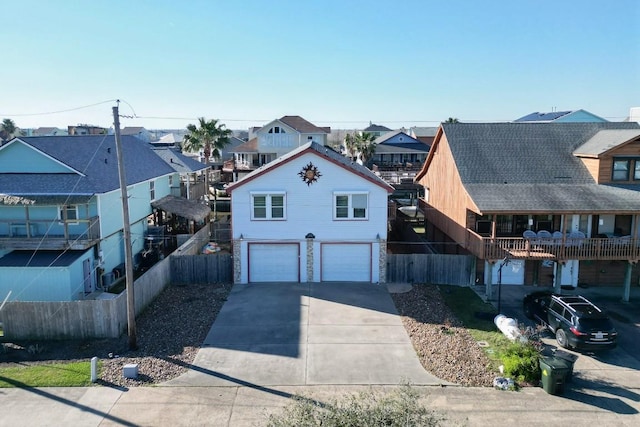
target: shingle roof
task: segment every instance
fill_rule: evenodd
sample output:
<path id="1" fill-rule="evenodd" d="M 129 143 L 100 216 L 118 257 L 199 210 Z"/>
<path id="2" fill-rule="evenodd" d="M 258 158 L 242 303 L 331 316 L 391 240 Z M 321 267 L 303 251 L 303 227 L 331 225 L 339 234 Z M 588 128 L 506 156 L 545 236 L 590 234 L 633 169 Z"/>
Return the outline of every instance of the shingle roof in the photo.
<path id="1" fill-rule="evenodd" d="M 386 189 L 390 192 L 394 191 L 392 187 L 366 167 L 357 163 L 326 146 L 313 142 L 309 142 L 264 165 L 248 174 L 238 181 L 228 186 L 226 191 L 230 192 L 244 183 L 253 179 L 261 175 L 274 168 L 276 168 L 307 151 L 312 150 L 325 157 L 332 162 L 340 165 L 345 168 Z"/>
<path id="2" fill-rule="evenodd" d="M 90 195 L 112 191 L 120 188 L 114 135 L 87 135 L 85 136 L 57 136 L 16 138 L 10 144 L 25 143 L 78 171 L 85 175 L 74 173 L 46 173 L 42 174 L 32 173 L 19 174 L 9 173 L 0 173 L 0 192 L 8 194 L 25 196 L 34 195 Z M 145 181 L 175 172 L 152 149 L 149 145 L 132 136 L 122 136 L 122 145 L 125 171 L 128 185 Z"/>
<path id="3" fill-rule="evenodd" d="M 374 124 L 370 124 L 368 127 L 363 130 L 363 132 L 390 132 L 392 129 L 387 128 L 386 126 Z"/>
<path id="4" fill-rule="evenodd" d="M 574 150 L 573 154 L 587 156 L 599 156 L 616 147 L 640 136 L 640 130 L 636 129 L 621 129 L 617 130 L 600 130 L 591 138 L 583 144 Z"/>
<path id="5" fill-rule="evenodd" d="M 640 210 L 640 193 L 615 186 L 598 185 L 580 159 L 573 155 L 574 151 L 600 131 L 610 129 L 640 129 L 638 123 L 531 123 L 443 124 L 443 130 L 454 158 L 462 183 L 480 211 L 587 211 Z"/>
<path id="6" fill-rule="evenodd" d="M 257 137 L 239 145 L 232 149 L 228 150 L 229 152 L 234 153 L 257 153 L 258 151 L 258 141 Z"/>
<path id="7" fill-rule="evenodd" d="M 319 127 L 309 122 L 303 118 L 299 116 L 283 116 L 279 120 L 294 129 L 301 133 L 330 133 L 330 128 L 324 127 Z"/>
<path id="8" fill-rule="evenodd" d="M 201 171 L 210 167 L 196 160 L 182 154 L 178 149 L 170 147 L 152 147 L 153 151 L 174 170 L 179 173 L 188 173 Z"/>

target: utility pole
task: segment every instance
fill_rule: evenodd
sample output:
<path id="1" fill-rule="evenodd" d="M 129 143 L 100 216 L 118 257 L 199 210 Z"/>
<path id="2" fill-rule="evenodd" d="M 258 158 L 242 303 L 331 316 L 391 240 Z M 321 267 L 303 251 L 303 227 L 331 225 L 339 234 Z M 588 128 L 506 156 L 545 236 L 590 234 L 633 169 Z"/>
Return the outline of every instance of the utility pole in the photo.
<path id="1" fill-rule="evenodd" d="M 118 163 L 119 181 L 121 190 L 125 255 L 125 268 L 126 272 L 125 276 L 126 284 L 127 311 L 128 327 L 128 342 L 130 350 L 137 350 L 136 333 L 135 308 L 134 288 L 133 259 L 128 202 L 127 186 L 121 140 L 118 106 L 112 107 L 114 120 L 116 150 Z"/>

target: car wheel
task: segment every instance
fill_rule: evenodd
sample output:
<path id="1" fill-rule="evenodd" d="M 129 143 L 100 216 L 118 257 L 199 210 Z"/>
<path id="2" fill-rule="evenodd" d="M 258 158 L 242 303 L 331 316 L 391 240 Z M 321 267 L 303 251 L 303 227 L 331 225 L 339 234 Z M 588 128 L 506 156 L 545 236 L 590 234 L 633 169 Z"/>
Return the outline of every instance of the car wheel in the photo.
<path id="1" fill-rule="evenodd" d="M 530 319 L 533 319 L 533 310 L 531 306 L 531 303 L 525 303 L 523 306 L 523 310 L 526 317 Z"/>
<path id="2" fill-rule="evenodd" d="M 566 333 L 563 329 L 559 329 L 557 330 L 556 331 L 556 340 L 559 346 L 563 348 L 568 348 L 568 341 Z"/>

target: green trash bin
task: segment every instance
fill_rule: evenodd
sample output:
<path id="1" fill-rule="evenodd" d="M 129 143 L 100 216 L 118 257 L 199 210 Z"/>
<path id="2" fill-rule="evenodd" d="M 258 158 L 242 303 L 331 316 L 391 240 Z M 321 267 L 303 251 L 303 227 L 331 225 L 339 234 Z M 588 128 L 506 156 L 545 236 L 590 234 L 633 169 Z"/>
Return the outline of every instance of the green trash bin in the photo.
<path id="1" fill-rule="evenodd" d="M 571 383 L 574 369 L 574 365 L 578 357 L 579 356 L 565 351 L 559 350 L 555 350 L 553 354 L 554 357 L 559 358 L 564 360 L 568 363 L 569 369 L 566 376 L 565 381 Z"/>
<path id="2" fill-rule="evenodd" d="M 568 374 L 569 368 L 569 363 L 565 360 L 561 358 L 553 356 L 548 357 L 542 357 L 539 359 L 539 363 L 541 371 L 541 377 L 543 389 L 548 393 L 554 395 L 562 394 L 564 392 L 565 380 Z"/>

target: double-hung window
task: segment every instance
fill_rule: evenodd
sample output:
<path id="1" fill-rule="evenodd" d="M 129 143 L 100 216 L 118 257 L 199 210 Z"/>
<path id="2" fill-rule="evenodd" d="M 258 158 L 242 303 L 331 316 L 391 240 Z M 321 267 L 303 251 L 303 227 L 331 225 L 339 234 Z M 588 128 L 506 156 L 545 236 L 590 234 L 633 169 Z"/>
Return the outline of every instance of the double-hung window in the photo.
<path id="1" fill-rule="evenodd" d="M 628 181 L 629 179 L 630 159 L 614 159 L 613 164 L 613 168 L 612 181 Z"/>
<path id="2" fill-rule="evenodd" d="M 251 195 L 251 219 L 256 220 L 286 220 L 286 192 L 253 192 Z"/>
<path id="3" fill-rule="evenodd" d="M 149 181 L 150 199 L 151 201 L 155 200 L 155 181 L 151 180 L 153 181 Z"/>
<path id="4" fill-rule="evenodd" d="M 368 192 L 334 192 L 334 219 L 339 220 L 363 220 L 368 219 Z"/>

